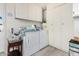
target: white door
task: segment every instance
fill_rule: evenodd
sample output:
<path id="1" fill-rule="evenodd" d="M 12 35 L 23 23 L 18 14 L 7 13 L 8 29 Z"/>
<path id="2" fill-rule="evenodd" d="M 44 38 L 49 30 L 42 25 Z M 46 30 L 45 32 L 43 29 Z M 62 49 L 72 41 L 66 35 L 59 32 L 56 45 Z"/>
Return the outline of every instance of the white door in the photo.
<path id="1" fill-rule="evenodd" d="M 49 27 L 50 25 L 49 33 L 49 37 L 52 37 L 48 39 L 51 41 L 49 41 L 50 45 L 54 46 L 55 47 L 64 51 L 68 52 L 68 44 L 70 43 L 68 43 L 71 38 L 72 38 L 73 32 L 73 25 L 72 12 L 72 4 L 66 4 L 62 5 L 54 9 L 51 8 L 48 12 L 50 11 L 50 15 L 51 14 L 48 19 L 48 20 L 52 21 L 48 24 L 50 24 Z"/>
<path id="2" fill-rule="evenodd" d="M 5 4 L 0 4 L 0 52 L 4 51 L 5 38 L 5 31 L 4 27 L 5 21 Z"/>
<path id="3" fill-rule="evenodd" d="M 61 25 L 61 20 L 59 14 L 56 9 L 55 9 L 54 13 L 55 12 L 54 16 L 55 14 L 54 18 L 55 17 L 52 22 L 53 26 L 51 24 L 51 30 L 52 34 L 51 34 L 53 38 L 53 46 L 58 48 L 59 49 L 63 48 L 61 47 L 62 41 L 61 43 L 62 37 L 62 29 L 60 23 Z"/>
<path id="4" fill-rule="evenodd" d="M 58 8 L 54 9 L 52 8 L 47 11 L 50 12 L 51 15 L 47 15 L 50 17 L 48 19 L 49 23 L 48 21 L 49 27 L 49 41 L 50 45 L 51 45 L 59 49 L 63 48 L 61 47 L 62 41 L 61 43 L 62 35 L 61 31 L 62 33 L 61 24 L 60 14 L 58 10 L 60 10 Z M 51 10 L 53 11 L 50 11 Z M 50 21 L 49 22 L 49 20 L 50 20 Z"/>

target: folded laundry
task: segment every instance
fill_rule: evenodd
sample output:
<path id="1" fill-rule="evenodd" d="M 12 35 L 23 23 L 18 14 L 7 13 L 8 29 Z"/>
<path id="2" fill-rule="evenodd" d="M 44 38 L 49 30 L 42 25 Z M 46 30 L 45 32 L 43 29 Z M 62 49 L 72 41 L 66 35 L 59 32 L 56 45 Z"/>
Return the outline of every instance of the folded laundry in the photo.
<path id="1" fill-rule="evenodd" d="M 78 41 L 71 39 L 69 42 L 69 55 L 72 56 L 79 56 L 79 41 Z"/>

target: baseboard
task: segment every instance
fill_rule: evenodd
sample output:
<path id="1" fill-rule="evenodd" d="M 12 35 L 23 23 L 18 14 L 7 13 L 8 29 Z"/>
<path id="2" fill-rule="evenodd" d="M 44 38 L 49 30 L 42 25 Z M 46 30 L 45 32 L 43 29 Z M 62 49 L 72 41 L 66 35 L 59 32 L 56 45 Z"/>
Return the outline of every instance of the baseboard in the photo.
<path id="1" fill-rule="evenodd" d="M 49 46 L 50 45 L 46 45 L 46 46 L 40 49 L 39 51 L 40 51 Z"/>

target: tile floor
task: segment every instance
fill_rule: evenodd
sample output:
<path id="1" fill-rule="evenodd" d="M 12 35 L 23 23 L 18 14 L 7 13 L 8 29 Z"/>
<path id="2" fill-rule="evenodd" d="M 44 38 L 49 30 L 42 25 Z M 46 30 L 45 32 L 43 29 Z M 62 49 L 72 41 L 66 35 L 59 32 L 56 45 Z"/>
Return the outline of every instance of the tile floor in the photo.
<path id="1" fill-rule="evenodd" d="M 65 52 L 56 48 L 49 46 L 45 48 L 32 55 L 33 56 L 68 56 L 68 53 Z"/>

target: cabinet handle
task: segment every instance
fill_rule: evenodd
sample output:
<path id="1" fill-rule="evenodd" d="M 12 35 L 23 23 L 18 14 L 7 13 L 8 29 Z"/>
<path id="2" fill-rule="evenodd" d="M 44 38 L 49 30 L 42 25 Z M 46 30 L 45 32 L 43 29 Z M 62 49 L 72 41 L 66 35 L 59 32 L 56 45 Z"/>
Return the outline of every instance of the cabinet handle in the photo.
<path id="1" fill-rule="evenodd" d="M 61 25 L 64 25 L 64 23 L 61 23 Z"/>
<path id="2" fill-rule="evenodd" d="M 0 25 L 2 25 L 1 23 Z"/>
<path id="3" fill-rule="evenodd" d="M 1 33 L 1 29 L 0 31 Z"/>
<path id="4" fill-rule="evenodd" d="M 28 39 L 28 43 L 29 45 L 29 41 Z"/>

